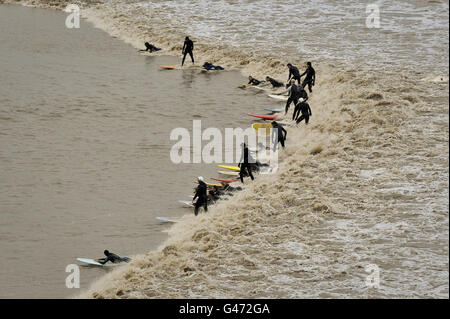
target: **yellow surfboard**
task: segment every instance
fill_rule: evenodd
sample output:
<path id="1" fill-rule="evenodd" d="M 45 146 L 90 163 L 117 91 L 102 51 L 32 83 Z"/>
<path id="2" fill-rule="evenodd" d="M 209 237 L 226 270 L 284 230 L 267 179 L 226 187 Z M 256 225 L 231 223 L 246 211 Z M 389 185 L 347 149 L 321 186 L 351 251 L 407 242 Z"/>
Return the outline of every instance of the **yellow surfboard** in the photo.
<path id="1" fill-rule="evenodd" d="M 160 66 L 160 68 L 169 70 L 176 69 L 176 66 L 168 66 L 162 65 L 164 66 Z"/>
<path id="2" fill-rule="evenodd" d="M 272 128 L 272 124 L 270 123 L 255 123 L 253 124 L 252 125 L 253 129 L 254 129 L 259 132 L 264 131 L 265 129 L 265 134 L 270 134 L 270 129 Z"/>
<path id="3" fill-rule="evenodd" d="M 221 168 L 237 171 L 240 171 L 240 168 L 237 166 L 232 166 L 220 165 L 216 165 Z"/>

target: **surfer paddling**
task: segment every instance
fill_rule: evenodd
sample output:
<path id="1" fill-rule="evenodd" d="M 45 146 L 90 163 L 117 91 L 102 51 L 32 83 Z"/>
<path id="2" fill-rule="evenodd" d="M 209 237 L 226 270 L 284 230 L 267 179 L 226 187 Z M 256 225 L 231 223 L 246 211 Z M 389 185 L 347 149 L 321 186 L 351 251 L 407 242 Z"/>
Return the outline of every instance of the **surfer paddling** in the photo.
<path id="1" fill-rule="evenodd" d="M 130 258 L 126 257 L 121 257 L 115 254 L 108 251 L 109 250 L 104 250 L 104 255 L 105 253 L 106 258 L 102 258 L 96 259 L 94 260 L 103 265 L 109 261 L 113 263 L 128 262 L 131 260 Z"/>
<path id="2" fill-rule="evenodd" d="M 144 51 L 143 52 L 149 51 L 150 53 L 152 52 L 161 50 L 161 48 L 157 48 L 157 47 L 153 45 L 148 42 L 145 42 L 145 45 L 146 49 L 144 50 L 139 50 L 140 52 Z"/>

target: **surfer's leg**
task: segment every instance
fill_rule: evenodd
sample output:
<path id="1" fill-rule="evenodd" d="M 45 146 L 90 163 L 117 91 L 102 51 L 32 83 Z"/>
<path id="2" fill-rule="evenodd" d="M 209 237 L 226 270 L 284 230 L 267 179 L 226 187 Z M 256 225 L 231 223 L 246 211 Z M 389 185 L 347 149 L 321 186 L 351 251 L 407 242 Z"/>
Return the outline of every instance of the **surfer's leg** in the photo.
<path id="1" fill-rule="evenodd" d="M 247 169 L 248 173 L 252 180 L 254 180 L 254 176 L 252 174 L 251 166 L 249 166 L 251 165 L 247 166 Z"/>
<path id="2" fill-rule="evenodd" d="M 292 101 L 293 101 L 291 97 L 289 97 L 286 103 L 285 112 L 286 115 L 287 113 L 289 108 Z"/>
<path id="3" fill-rule="evenodd" d="M 182 62 L 182 67 L 184 65 L 185 57 L 186 59 L 187 52 L 184 52 Z"/>
<path id="4" fill-rule="evenodd" d="M 298 120 L 297 119 L 296 124 L 299 124 L 304 118 L 305 120 L 305 116 L 302 114 Z"/>

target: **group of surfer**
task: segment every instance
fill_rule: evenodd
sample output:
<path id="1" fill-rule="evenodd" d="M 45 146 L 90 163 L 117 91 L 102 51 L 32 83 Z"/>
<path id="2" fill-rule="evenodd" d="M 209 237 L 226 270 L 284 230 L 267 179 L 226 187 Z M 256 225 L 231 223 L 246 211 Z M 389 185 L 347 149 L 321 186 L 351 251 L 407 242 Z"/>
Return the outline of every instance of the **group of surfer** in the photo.
<path id="1" fill-rule="evenodd" d="M 315 84 L 315 71 L 312 66 L 311 62 L 307 62 L 307 67 L 304 73 L 300 74 L 298 68 L 290 63 L 287 64 L 289 71 L 288 83 L 286 85 L 286 90 L 277 94 L 278 95 L 282 95 L 288 92 L 288 97 L 285 108 L 285 113 L 286 115 L 292 102 L 295 106 L 292 118 L 297 124 L 304 120 L 308 125 L 309 121 L 309 118 L 312 114 L 311 109 L 307 101 L 308 99 L 308 95 L 305 89 L 307 86 L 310 93 L 312 93 L 312 88 Z M 278 88 L 283 86 L 283 83 L 268 76 L 266 76 L 266 81 L 270 83 L 273 88 Z M 257 86 L 264 82 L 256 79 L 250 75 L 248 85 Z M 303 75 L 306 78 L 301 82 Z M 295 84 L 297 80 L 298 84 Z"/>
<path id="2" fill-rule="evenodd" d="M 307 62 L 307 68 L 301 75 L 298 68 L 290 63 L 287 64 L 289 71 L 288 81 L 286 85 L 270 76 L 266 76 L 265 81 L 260 81 L 250 75 L 248 85 L 257 86 L 265 82 L 270 83 L 274 89 L 285 86 L 286 90 L 277 94 L 280 95 L 288 93 L 288 97 L 285 108 L 286 115 L 292 102 L 295 106 L 292 118 L 297 124 L 304 120 L 307 125 L 309 122 L 309 118 L 312 114 L 311 109 L 307 101 L 308 95 L 305 89 L 307 86 L 310 93 L 312 93 L 312 88 L 315 84 L 315 71 L 312 66 L 311 62 Z M 237 189 L 230 186 L 228 183 L 222 182 L 222 191 L 215 185 L 208 192 L 208 187 L 204 180 L 200 175 L 197 179 L 198 184 L 192 202 L 194 206 L 194 214 L 197 215 L 200 208 L 202 207 L 207 211 L 208 203 L 212 203 L 225 194 Z M 249 177 L 254 181 L 253 171 L 258 170 L 262 166 L 268 164 L 262 164 L 252 158 L 247 146 L 244 142 L 241 159 L 238 165 L 239 169 L 239 179 L 243 184 L 244 177 Z M 194 47 L 194 42 L 188 37 L 186 37 L 182 49 L 182 61 L 181 65 L 183 66 L 187 55 L 189 55 L 194 65 L 194 57 L 193 53 Z M 277 135 L 278 141 L 284 149 L 287 135 L 287 131 L 277 121 L 272 122 L 273 133 Z M 206 70 L 224 70 L 222 66 L 214 65 L 209 62 L 205 62 L 202 67 Z M 146 49 L 141 51 L 147 51 L 152 52 L 162 50 L 147 42 L 145 42 Z M 300 79 L 305 76 L 302 83 Z"/>

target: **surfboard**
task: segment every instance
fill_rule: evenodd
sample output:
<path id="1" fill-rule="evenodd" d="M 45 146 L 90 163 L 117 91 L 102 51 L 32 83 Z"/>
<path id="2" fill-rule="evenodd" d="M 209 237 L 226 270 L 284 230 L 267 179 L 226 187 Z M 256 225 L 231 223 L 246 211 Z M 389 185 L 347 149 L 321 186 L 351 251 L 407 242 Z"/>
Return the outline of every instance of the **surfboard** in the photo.
<path id="1" fill-rule="evenodd" d="M 288 97 L 286 96 L 273 94 L 269 94 L 268 96 L 275 99 L 285 101 L 289 100 L 288 99 Z"/>
<path id="2" fill-rule="evenodd" d="M 191 201 L 187 201 L 179 200 L 178 202 L 183 204 L 184 205 L 188 207 L 194 207 L 194 206 Z"/>
<path id="3" fill-rule="evenodd" d="M 100 266 L 102 267 L 106 265 L 106 264 L 104 265 L 98 262 L 93 259 L 87 258 L 76 258 L 76 260 L 77 260 L 84 263 L 91 265 Z"/>
<path id="4" fill-rule="evenodd" d="M 223 179 L 211 178 L 214 180 L 221 182 L 228 183 L 232 183 L 238 181 L 235 179 Z"/>
<path id="5" fill-rule="evenodd" d="M 218 167 L 231 170 L 238 171 L 239 173 L 240 169 L 238 166 L 233 166 L 221 165 L 217 165 Z"/>
<path id="6" fill-rule="evenodd" d="M 253 123 L 252 125 L 253 129 L 255 129 L 258 133 L 262 132 L 260 133 L 270 134 L 270 129 L 272 128 L 272 124 L 270 123 Z"/>
<path id="7" fill-rule="evenodd" d="M 282 109 L 276 109 L 268 108 L 264 108 L 264 110 L 269 111 L 273 113 L 278 113 L 282 112 Z"/>
<path id="8" fill-rule="evenodd" d="M 156 219 L 166 223 L 175 223 L 178 221 L 170 219 L 166 217 L 162 217 L 158 216 L 157 218 L 156 216 Z"/>
<path id="9" fill-rule="evenodd" d="M 246 114 L 253 117 L 264 119 L 267 120 L 274 120 L 279 116 L 275 115 L 261 115 L 249 113 Z"/>
<path id="10" fill-rule="evenodd" d="M 223 175 L 230 176 L 238 176 L 239 174 L 238 172 L 230 171 L 219 171 L 217 172 Z"/>
<path id="11" fill-rule="evenodd" d="M 176 69 L 176 66 L 169 66 L 163 65 L 161 66 L 160 67 L 160 68 L 170 70 Z"/>
<path id="12" fill-rule="evenodd" d="M 209 187 L 214 187 L 212 186 L 218 187 L 222 187 L 222 185 L 220 184 L 214 184 L 206 182 L 204 183 Z M 193 182 L 198 184 L 198 181 L 195 181 Z"/>

